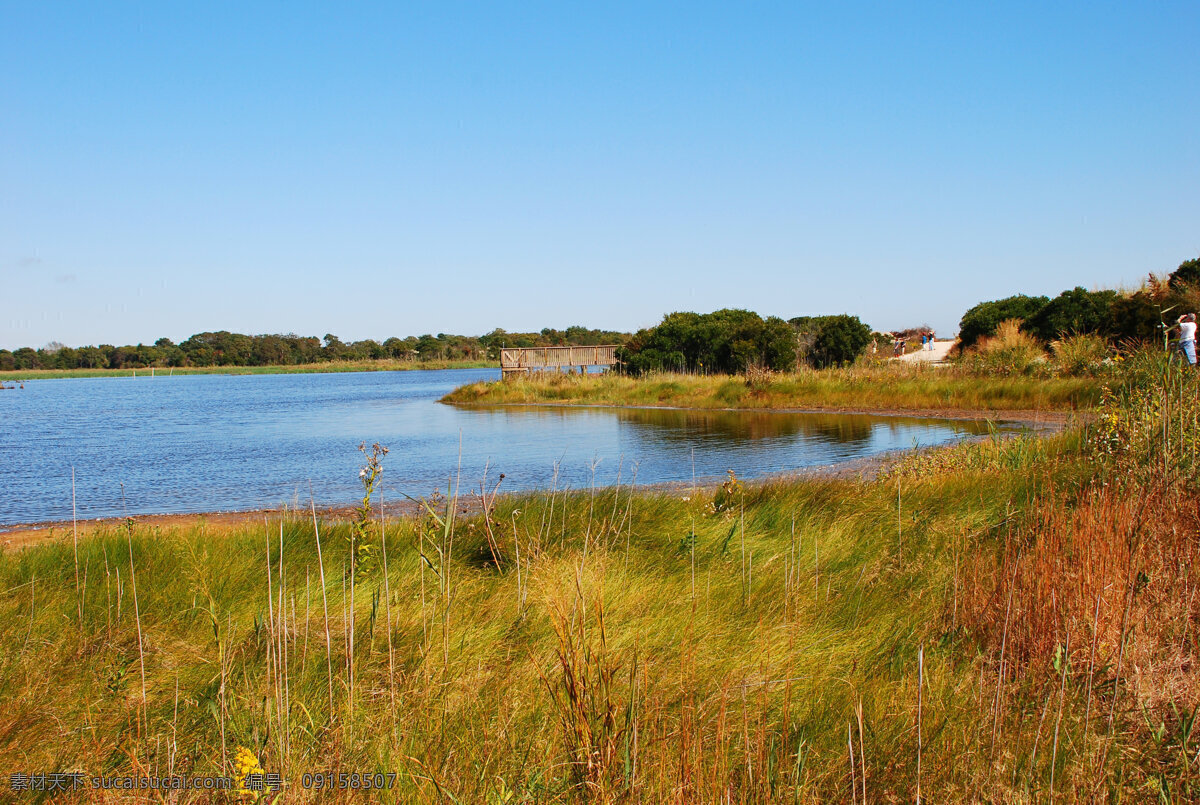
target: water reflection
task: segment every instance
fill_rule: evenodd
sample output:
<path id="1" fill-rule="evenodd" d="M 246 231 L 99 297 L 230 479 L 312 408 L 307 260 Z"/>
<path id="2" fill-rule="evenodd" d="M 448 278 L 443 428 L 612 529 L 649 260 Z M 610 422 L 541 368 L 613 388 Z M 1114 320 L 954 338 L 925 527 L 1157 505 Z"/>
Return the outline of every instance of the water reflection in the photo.
<path id="1" fill-rule="evenodd" d="M 636 461 L 643 481 L 687 481 L 694 471 L 698 478 L 718 477 L 731 468 L 745 478 L 852 460 L 884 451 L 932 445 L 968 435 L 986 433 L 989 426 L 983 422 L 853 414 L 748 412 L 682 409 L 549 406 L 505 407 L 462 410 L 470 424 L 464 431 L 477 435 L 489 429 L 520 437 L 506 445 L 510 450 L 491 457 L 517 484 L 536 487 L 549 480 L 536 466 L 522 466 L 521 457 L 542 454 L 560 460 L 561 480 L 569 484 L 590 483 L 591 466 L 600 466 L 600 483 L 613 481 L 620 465 Z M 588 477 L 580 475 L 588 467 Z"/>
<path id="2" fill-rule="evenodd" d="M 310 481 L 317 503 L 349 504 L 358 490 L 358 443 L 378 441 L 390 447 L 383 486 L 388 497 L 426 494 L 460 472 L 466 489 L 477 485 L 485 470 L 506 473 L 505 490 L 611 482 L 637 464 L 639 484 L 720 476 L 729 468 L 745 478 L 858 458 L 878 452 L 941 443 L 987 429 L 979 422 L 857 415 L 572 407 L 511 407 L 465 410 L 436 402 L 457 385 L 498 376 L 495 370 L 451 370 L 324 375 L 192 376 L 31 381 L 23 391 L 0 395 L 0 524 L 71 518 L 71 468 L 75 469 L 79 517 L 257 508 L 308 498 Z"/>
<path id="3" fill-rule="evenodd" d="M 490 417 L 504 416 L 516 422 L 596 416 L 612 417 L 632 427 L 640 427 L 655 434 L 653 438 L 664 443 L 677 442 L 691 443 L 696 440 L 737 442 L 771 440 L 802 436 L 815 441 L 853 446 L 868 443 L 880 428 L 894 434 L 904 434 L 933 426 L 966 435 L 986 434 L 990 428 L 987 422 L 898 416 L 875 416 L 862 414 L 812 413 L 651 408 L 515 406 L 491 409 L 471 409 Z"/>

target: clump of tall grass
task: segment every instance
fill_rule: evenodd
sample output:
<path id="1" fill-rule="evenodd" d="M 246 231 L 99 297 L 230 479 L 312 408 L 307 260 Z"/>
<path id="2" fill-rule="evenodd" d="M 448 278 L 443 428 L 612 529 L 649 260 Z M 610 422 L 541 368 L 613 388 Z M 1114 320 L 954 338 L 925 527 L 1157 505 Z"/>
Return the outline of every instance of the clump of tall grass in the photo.
<path id="1" fill-rule="evenodd" d="M 1122 372 L 1103 386 L 1095 423 L 1086 431 L 1094 456 L 1117 482 L 1133 477 L 1157 478 L 1159 483 L 1178 482 L 1195 486 L 1200 478 L 1200 375 L 1192 368 L 1173 361 L 1167 354 L 1152 349 L 1133 352 L 1119 358 Z"/>
<path id="2" fill-rule="evenodd" d="M 909 453 L 879 473 L 880 478 L 921 479 L 963 473 L 992 473 L 1029 471 L 1078 452 L 1080 441 L 1078 432 L 1073 430 L 1051 436 L 1032 432 L 1018 433 L 993 431 L 988 437 L 950 446 L 923 449 Z"/>
<path id="3" fill-rule="evenodd" d="M 769 368 L 753 365 L 749 365 L 746 369 L 744 376 L 746 386 L 753 391 L 764 391 L 769 389 L 772 383 L 776 378 L 777 372 Z"/>
<path id="4" fill-rule="evenodd" d="M 1075 376 L 1095 374 L 1103 370 L 1112 353 L 1108 343 L 1103 337 L 1094 334 L 1065 335 L 1051 343 L 1052 364 L 1059 372 Z"/>
<path id="5" fill-rule="evenodd" d="M 960 359 L 972 371 L 980 374 L 1005 376 L 1046 374 L 1046 355 L 1039 340 L 1020 329 L 1022 322 L 1018 319 L 1010 319 L 999 323 L 995 336 L 984 339 Z"/>

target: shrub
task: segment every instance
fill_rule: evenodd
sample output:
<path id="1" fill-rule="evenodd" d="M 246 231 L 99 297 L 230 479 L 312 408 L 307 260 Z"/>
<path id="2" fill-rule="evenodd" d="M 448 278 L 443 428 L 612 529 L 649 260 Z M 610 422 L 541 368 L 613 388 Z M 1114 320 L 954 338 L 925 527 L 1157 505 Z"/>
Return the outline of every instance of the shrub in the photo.
<path id="1" fill-rule="evenodd" d="M 776 374 L 772 369 L 751 365 L 746 368 L 745 377 L 745 384 L 747 388 L 760 391 L 768 388 L 775 379 Z"/>
<path id="2" fill-rule="evenodd" d="M 707 314 L 680 312 L 668 314 L 657 327 L 640 330 L 618 354 L 627 372 L 637 375 L 652 371 L 681 371 L 731 374 L 743 371 L 750 365 L 777 370 L 793 368 L 795 357 L 795 336 L 789 324 L 776 317 L 761 318 L 758 314 L 745 310 L 726 309 Z"/>
<path id="3" fill-rule="evenodd" d="M 1200 285 L 1200 257 L 1182 262 L 1175 271 L 1170 274 L 1168 280 L 1169 285 L 1173 288 L 1185 285 Z"/>
<path id="4" fill-rule="evenodd" d="M 798 353 L 800 358 L 815 368 L 824 368 L 852 363 L 863 353 L 872 340 L 872 330 L 857 317 L 849 314 L 813 317 L 801 317 L 788 320 L 797 332 Z"/>
<path id="5" fill-rule="evenodd" d="M 1045 354 L 1039 341 L 1021 330 L 1021 321 L 1016 318 L 998 323 L 996 335 L 983 340 L 967 354 L 965 361 L 968 367 L 981 373 L 1002 375 L 1033 374 L 1038 367 L 1044 363 Z"/>
<path id="6" fill-rule="evenodd" d="M 1041 308 L 1032 318 L 1026 321 L 1024 329 L 1046 343 L 1067 334 L 1098 333 L 1108 336 L 1111 332 L 1111 308 L 1118 295 L 1114 290 L 1088 291 L 1080 286 L 1064 292 Z"/>
<path id="7" fill-rule="evenodd" d="M 980 303 L 966 311 L 960 322 L 959 340 L 961 349 L 965 350 L 975 345 L 980 338 L 996 335 L 999 324 L 1003 321 L 1015 319 L 1028 320 L 1035 316 L 1050 300 L 1044 296 L 1033 297 L 1022 295 L 1015 295 L 1004 299 Z"/>
<path id="8" fill-rule="evenodd" d="M 1168 306 L 1157 299 L 1150 289 L 1144 288 L 1130 294 L 1118 296 L 1112 303 L 1109 314 L 1108 334 L 1119 342 L 1132 341 L 1141 341 L 1151 339 L 1157 334 L 1160 321 L 1160 310 Z"/>
<path id="9" fill-rule="evenodd" d="M 1092 374 L 1101 369 L 1109 354 L 1108 342 L 1103 338 L 1094 334 L 1079 334 L 1064 337 L 1051 343 L 1054 365 L 1063 373 L 1074 375 Z"/>
<path id="10" fill-rule="evenodd" d="M 1180 314 L 1200 311 L 1200 279 L 1193 281 L 1187 279 L 1187 272 L 1177 272 L 1166 280 L 1150 274 L 1137 290 L 1118 295 L 1112 302 L 1106 334 L 1115 340 L 1124 343 L 1128 342 L 1149 341 L 1160 344 L 1162 337 L 1161 324 L 1173 324 Z M 1181 269 L 1190 265 L 1184 262 Z"/>

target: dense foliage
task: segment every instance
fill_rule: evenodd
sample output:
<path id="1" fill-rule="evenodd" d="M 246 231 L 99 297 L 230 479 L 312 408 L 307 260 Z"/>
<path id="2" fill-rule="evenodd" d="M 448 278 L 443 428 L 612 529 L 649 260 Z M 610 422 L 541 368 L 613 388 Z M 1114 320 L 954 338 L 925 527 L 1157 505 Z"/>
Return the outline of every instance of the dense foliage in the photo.
<path id="1" fill-rule="evenodd" d="M 747 310 L 724 309 L 711 313 L 677 312 L 666 315 L 657 327 L 640 330 L 618 354 L 627 372 L 637 375 L 652 371 L 673 371 L 730 374 L 740 372 L 753 365 L 778 370 L 787 370 L 795 366 L 796 340 L 794 331 L 788 323 L 777 317 L 764 318 Z"/>
<path id="2" fill-rule="evenodd" d="M 387 338 L 382 342 L 371 340 L 344 342 L 331 333 L 322 338 L 294 335 L 247 335 L 225 331 L 198 333 L 179 344 L 162 337 L 152 345 L 106 345 L 72 348 L 55 342 L 40 349 L 25 347 L 11 352 L 0 348 L 0 371 L 32 369 L 130 369 L 154 367 L 264 366 L 309 364 L 337 361 L 359 361 L 389 359 L 412 360 L 498 360 L 501 346 L 525 346 L 588 345 L 621 343 L 628 339 L 628 334 L 574 326 L 561 330 L 546 328 L 538 333 L 510 333 L 498 328 L 481 337 L 445 334 Z"/>
<path id="3" fill-rule="evenodd" d="M 1165 326 L 1170 328 L 1182 312 L 1200 312 L 1200 258 L 1184 261 L 1165 278 L 1152 274 L 1134 291 L 1090 290 L 1079 286 L 1063 292 L 1053 299 L 1019 295 L 975 305 L 964 314 L 960 324 L 960 345 L 964 350 L 973 347 L 983 338 L 994 338 L 1002 321 L 1016 320 L 1021 322 L 1021 331 L 1037 338 L 1044 347 L 1068 337 L 1093 336 L 1115 343 L 1128 343 L 1162 339 Z"/>
<path id="4" fill-rule="evenodd" d="M 799 357 L 814 368 L 826 368 L 850 364 L 860 356 L 872 340 L 872 329 L 855 316 L 847 314 L 813 317 L 799 317 L 788 320 L 797 332 Z"/>
<path id="5" fill-rule="evenodd" d="M 959 340 L 963 349 L 973 346 L 980 338 L 994 336 L 1001 321 L 1016 319 L 1028 320 L 1037 314 L 1050 300 L 1044 296 L 1015 295 L 999 300 L 982 302 L 967 310 L 960 322 Z"/>
<path id="6" fill-rule="evenodd" d="M 1168 282 L 1172 288 L 1176 288 L 1187 285 L 1195 285 L 1200 284 L 1200 257 L 1193 259 L 1184 261 L 1169 276 Z"/>
<path id="7" fill-rule="evenodd" d="M 1047 303 L 1031 317 L 1026 320 L 1024 329 L 1045 342 L 1067 335 L 1094 333 L 1104 335 L 1111 331 L 1111 307 L 1118 294 L 1112 290 L 1088 291 L 1080 286 L 1062 293 Z"/>

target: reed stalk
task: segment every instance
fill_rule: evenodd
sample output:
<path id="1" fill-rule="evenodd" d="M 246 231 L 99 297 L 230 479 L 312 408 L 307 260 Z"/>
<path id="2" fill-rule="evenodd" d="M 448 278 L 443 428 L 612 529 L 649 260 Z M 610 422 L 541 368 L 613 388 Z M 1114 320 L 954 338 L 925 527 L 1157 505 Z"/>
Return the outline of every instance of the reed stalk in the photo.
<path id="1" fill-rule="evenodd" d="M 129 553 L 131 586 L 135 608 L 135 620 L 137 629 L 139 662 L 141 681 L 142 707 L 142 726 L 143 730 L 148 730 L 146 679 L 142 628 L 140 618 L 140 607 L 137 590 L 132 543 L 132 530 L 127 530 L 126 534 Z"/>
<path id="2" fill-rule="evenodd" d="M 325 640 L 327 649 L 327 671 L 329 719 L 332 723 L 335 717 L 333 690 L 332 657 L 332 644 L 329 621 L 327 594 L 323 560 L 319 530 L 315 510 L 315 500 L 311 494 L 310 486 L 310 508 L 317 551 L 317 561 L 319 569 L 319 576 L 322 598 Z"/>

